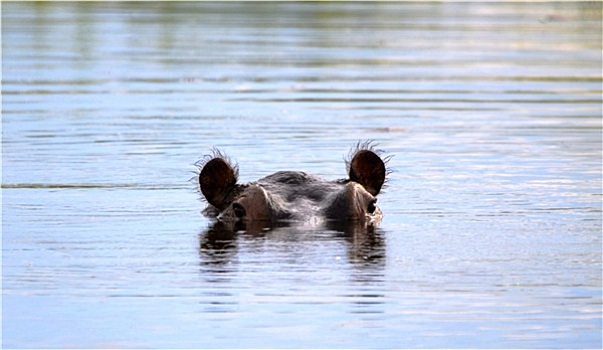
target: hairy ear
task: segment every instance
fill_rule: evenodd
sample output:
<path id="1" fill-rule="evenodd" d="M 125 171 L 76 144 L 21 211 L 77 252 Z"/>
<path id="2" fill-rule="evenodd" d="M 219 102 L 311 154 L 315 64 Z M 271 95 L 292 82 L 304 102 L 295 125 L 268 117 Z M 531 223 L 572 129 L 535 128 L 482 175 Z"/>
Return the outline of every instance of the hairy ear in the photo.
<path id="1" fill-rule="evenodd" d="M 199 183 L 202 193 L 208 202 L 210 204 L 222 211 L 227 206 L 226 199 L 236 184 L 237 178 L 237 172 L 224 158 L 217 157 L 208 161 L 203 167 L 199 176 Z"/>
<path id="2" fill-rule="evenodd" d="M 371 195 L 375 196 L 379 193 L 384 182 L 387 170 L 383 161 L 374 151 L 364 149 L 356 152 L 349 164 L 349 179 L 362 185 Z"/>

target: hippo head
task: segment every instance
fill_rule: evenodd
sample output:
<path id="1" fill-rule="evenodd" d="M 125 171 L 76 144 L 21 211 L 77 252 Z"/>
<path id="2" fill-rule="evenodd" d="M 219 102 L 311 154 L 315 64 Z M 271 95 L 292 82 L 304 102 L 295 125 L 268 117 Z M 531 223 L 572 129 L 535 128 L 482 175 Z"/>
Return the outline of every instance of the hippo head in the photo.
<path id="1" fill-rule="evenodd" d="M 280 171 L 250 183 L 238 184 L 238 167 L 219 151 L 208 157 L 199 165 L 200 171 L 198 179 L 201 192 L 209 204 L 204 211 L 205 215 L 224 221 L 241 221 L 245 222 L 291 220 L 306 220 L 311 218 L 322 217 L 329 220 L 356 220 L 365 222 L 378 223 L 383 215 L 376 204 L 377 197 L 385 181 L 387 172 L 384 160 L 378 155 L 382 152 L 373 149 L 368 142 L 357 146 L 351 153 L 350 159 L 346 161 L 349 178 L 331 181 L 299 171 Z"/>

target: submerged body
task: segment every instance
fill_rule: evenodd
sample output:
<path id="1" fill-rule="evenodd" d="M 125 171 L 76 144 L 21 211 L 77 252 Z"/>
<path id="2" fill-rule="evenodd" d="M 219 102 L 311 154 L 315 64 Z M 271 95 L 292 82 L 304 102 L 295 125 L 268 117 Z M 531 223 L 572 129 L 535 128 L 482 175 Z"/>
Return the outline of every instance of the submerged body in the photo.
<path id="1" fill-rule="evenodd" d="M 376 204 L 376 198 L 384 182 L 387 171 L 384 162 L 370 145 L 365 144 L 356 148 L 348 165 L 348 179 L 330 181 L 299 171 L 280 171 L 248 184 L 237 184 L 238 167 L 232 165 L 228 159 L 218 151 L 202 165 L 199 177 L 200 190 L 210 205 L 203 211 L 207 216 L 216 217 L 223 221 L 253 221 L 304 220 L 315 217 L 331 220 L 351 220 L 378 223 L 383 215 Z"/>

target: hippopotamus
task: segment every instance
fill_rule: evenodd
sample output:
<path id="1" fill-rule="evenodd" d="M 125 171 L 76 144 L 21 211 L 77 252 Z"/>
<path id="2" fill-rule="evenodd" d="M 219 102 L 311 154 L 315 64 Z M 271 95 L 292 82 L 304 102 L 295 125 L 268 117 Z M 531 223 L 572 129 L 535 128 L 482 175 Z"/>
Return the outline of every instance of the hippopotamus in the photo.
<path id="1" fill-rule="evenodd" d="M 381 220 L 383 214 L 377 204 L 377 198 L 386 180 L 389 171 L 386 166 L 389 157 L 381 158 L 383 151 L 377 150 L 369 141 L 355 146 L 345 161 L 347 169 L 347 179 L 329 180 L 301 171 L 279 171 L 253 182 L 242 184 L 238 182 L 239 168 L 223 153 L 216 149 L 197 164 L 199 170 L 198 179 L 199 188 L 208 205 L 202 214 L 226 222 L 239 222 L 250 223 L 254 222 L 305 221 L 315 218 L 378 224 Z"/>

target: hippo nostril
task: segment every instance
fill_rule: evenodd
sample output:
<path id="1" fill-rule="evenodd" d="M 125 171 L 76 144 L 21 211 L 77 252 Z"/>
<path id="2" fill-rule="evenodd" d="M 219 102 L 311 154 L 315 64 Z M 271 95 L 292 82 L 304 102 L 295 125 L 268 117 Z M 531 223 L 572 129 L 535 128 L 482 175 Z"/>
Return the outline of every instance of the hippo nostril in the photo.
<path id="1" fill-rule="evenodd" d="M 367 212 L 370 214 L 373 214 L 376 209 L 376 200 L 374 200 L 370 202 L 367 208 Z"/>
<path id="2" fill-rule="evenodd" d="M 245 216 L 246 214 L 245 210 L 241 204 L 236 202 L 232 204 L 233 210 L 235 214 L 238 218 L 241 218 Z"/>

